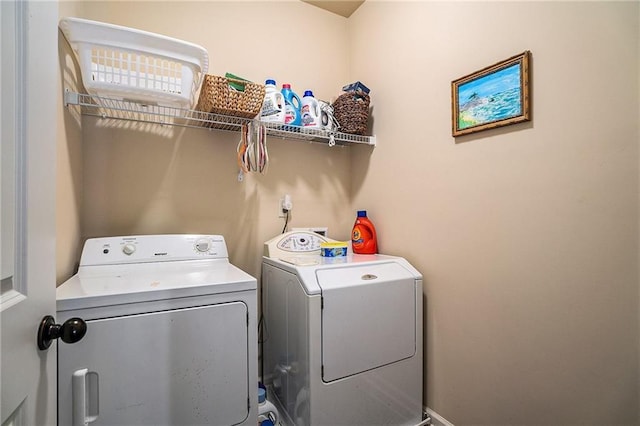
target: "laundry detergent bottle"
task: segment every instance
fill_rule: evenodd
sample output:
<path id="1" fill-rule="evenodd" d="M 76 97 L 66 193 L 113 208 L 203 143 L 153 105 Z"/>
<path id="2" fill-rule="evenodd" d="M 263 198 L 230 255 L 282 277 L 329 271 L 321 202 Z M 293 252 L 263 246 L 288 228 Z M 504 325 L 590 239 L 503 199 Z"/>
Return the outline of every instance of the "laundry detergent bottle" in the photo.
<path id="1" fill-rule="evenodd" d="M 284 97 L 285 103 L 285 124 L 293 126 L 301 126 L 301 101 L 297 94 L 291 90 L 290 84 L 283 84 L 281 92 Z"/>
<path id="2" fill-rule="evenodd" d="M 283 94 L 277 89 L 275 80 L 271 79 L 267 79 L 265 83 L 265 95 L 260 114 L 260 120 L 264 122 L 278 123 L 285 124 L 285 102 Z"/>
<path id="3" fill-rule="evenodd" d="M 275 405 L 266 399 L 266 390 L 260 387 L 258 390 L 258 420 L 260 426 L 272 426 L 278 422 L 279 414 L 278 410 Z"/>
<path id="4" fill-rule="evenodd" d="M 318 101 L 314 98 L 312 90 L 307 90 L 304 94 L 301 104 L 301 118 L 302 126 L 306 128 L 310 128 L 317 129 L 321 128 L 321 113 Z"/>
<path id="5" fill-rule="evenodd" d="M 352 245 L 353 253 L 358 254 L 373 254 L 377 253 L 377 238 L 375 228 L 373 224 L 369 219 L 365 210 L 361 210 L 357 212 L 357 217 L 352 232 Z"/>

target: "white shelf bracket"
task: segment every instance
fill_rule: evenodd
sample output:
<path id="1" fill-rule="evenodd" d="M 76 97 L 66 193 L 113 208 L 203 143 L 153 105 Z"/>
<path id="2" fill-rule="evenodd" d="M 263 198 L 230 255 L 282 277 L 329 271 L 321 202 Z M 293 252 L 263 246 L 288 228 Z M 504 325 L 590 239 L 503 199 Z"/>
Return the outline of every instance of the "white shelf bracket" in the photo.
<path id="1" fill-rule="evenodd" d="M 64 99 L 65 105 L 65 106 L 74 105 L 79 105 L 80 101 L 79 100 L 79 95 L 78 93 L 72 92 L 67 89 L 65 89 Z"/>

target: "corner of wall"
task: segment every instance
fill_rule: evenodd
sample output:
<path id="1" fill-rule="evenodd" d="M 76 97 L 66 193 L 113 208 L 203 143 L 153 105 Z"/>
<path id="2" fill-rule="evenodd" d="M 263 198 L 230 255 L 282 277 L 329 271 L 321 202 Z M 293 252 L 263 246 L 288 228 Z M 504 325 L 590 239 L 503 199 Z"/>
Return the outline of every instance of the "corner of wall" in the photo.
<path id="1" fill-rule="evenodd" d="M 78 110 L 64 107 L 64 96 L 65 90 L 80 91 L 80 73 L 75 60 L 75 56 L 62 33 L 58 29 L 58 53 L 60 72 L 60 80 L 58 84 L 56 152 L 56 284 L 61 284 L 75 272 L 82 247 L 81 227 L 82 189 L 82 137 L 81 118 Z M 73 16 L 77 14 L 79 6 L 78 2 L 59 2 L 59 17 Z"/>

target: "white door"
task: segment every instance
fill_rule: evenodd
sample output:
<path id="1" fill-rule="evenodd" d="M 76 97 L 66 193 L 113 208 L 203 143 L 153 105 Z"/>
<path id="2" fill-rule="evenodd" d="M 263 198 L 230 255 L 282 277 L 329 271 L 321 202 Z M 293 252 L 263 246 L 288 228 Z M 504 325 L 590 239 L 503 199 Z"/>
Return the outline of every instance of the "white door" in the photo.
<path id="1" fill-rule="evenodd" d="M 47 351 L 39 351 L 36 341 L 38 326 L 44 315 L 55 315 L 55 174 L 58 94 L 57 87 L 59 72 L 57 38 L 58 3 L 54 1 L 4 1 L 0 2 L 0 100 L 0 130 L 2 143 L 0 152 L 1 220 L 0 238 L 2 242 L 0 256 L 2 285 L 0 300 L 1 351 L 0 355 L 1 425 L 56 425 L 56 359 L 55 344 Z"/>

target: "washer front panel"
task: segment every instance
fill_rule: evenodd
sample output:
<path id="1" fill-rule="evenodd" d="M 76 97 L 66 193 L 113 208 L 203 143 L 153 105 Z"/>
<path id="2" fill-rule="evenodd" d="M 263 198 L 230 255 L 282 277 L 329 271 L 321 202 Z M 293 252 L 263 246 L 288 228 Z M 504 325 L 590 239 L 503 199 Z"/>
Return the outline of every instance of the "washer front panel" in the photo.
<path id="1" fill-rule="evenodd" d="M 322 347 L 323 381 L 328 382 L 360 373 L 415 356 L 416 350 L 416 280 L 398 263 L 376 264 L 316 271 L 322 290 Z"/>

